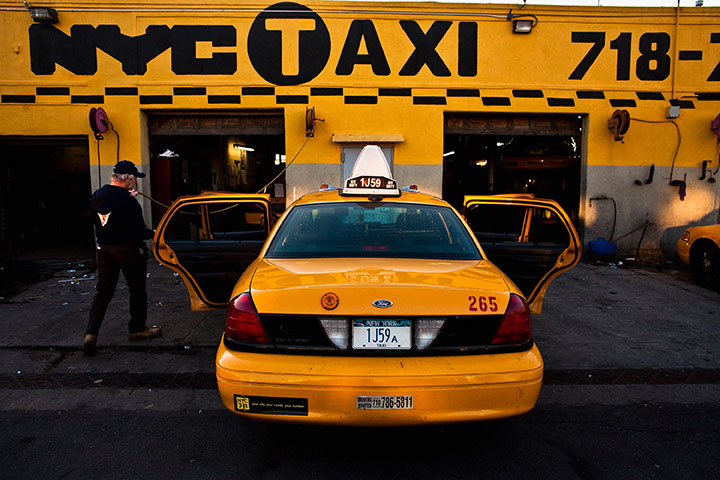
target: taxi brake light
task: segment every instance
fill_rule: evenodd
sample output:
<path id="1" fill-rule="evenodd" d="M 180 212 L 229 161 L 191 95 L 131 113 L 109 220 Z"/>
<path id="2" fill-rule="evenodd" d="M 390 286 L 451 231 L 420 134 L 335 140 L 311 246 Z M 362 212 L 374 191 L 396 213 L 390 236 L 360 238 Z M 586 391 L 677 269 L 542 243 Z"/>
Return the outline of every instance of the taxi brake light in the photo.
<path id="1" fill-rule="evenodd" d="M 524 343 L 531 340 L 532 336 L 532 328 L 530 311 L 526 302 L 519 295 L 511 294 L 509 303 L 501 323 L 493 338 L 491 344 L 496 345 L 517 344 Z"/>
<path id="2" fill-rule="evenodd" d="M 239 295 L 232 300 L 229 305 L 226 319 L 225 334 L 226 338 L 244 343 L 261 344 L 270 344 L 271 342 L 261 323 L 257 311 L 248 292 Z"/>

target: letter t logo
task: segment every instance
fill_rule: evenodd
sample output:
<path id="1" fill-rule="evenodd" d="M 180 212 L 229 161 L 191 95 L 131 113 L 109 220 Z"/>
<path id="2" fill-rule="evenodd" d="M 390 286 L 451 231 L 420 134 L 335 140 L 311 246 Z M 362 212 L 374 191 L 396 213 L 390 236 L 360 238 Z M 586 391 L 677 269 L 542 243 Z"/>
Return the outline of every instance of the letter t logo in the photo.
<path id="1" fill-rule="evenodd" d="M 300 71 L 300 32 L 305 31 L 313 31 L 317 28 L 315 19 L 277 19 L 267 18 L 265 24 L 266 31 L 280 31 L 282 38 L 282 74 L 288 76 L 298 75 Z"/>

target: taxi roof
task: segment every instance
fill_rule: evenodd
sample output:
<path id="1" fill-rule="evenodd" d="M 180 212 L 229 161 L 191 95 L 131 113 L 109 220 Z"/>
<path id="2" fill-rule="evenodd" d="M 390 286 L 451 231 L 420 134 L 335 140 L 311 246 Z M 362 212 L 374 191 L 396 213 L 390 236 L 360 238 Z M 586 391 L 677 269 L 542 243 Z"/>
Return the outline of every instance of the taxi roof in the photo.
<path id="1" fill-rule="evenodd" d="M 341 202 L 351 203 L 372 201 L 374 203 L 399 203 L 406 202 L 433 205 L 449 206 L 447 202 L 433 195 L 418 192 L 402 191 L 400 196 L 389 196 L 370 200 L 369 196 L 346 196 L 342 195 L 340 190 L 326 190 L 324 191 L 314 192 L 303 195 L 302 197 L 295 201 L 293 205 L 302 205 L 314 203 Z"/>

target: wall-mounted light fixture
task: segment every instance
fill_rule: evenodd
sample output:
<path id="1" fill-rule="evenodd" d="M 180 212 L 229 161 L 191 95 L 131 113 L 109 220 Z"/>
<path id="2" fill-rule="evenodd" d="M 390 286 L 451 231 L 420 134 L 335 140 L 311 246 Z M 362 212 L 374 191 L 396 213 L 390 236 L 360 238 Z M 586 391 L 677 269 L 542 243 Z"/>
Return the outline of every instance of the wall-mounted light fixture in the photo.
<path id="1" fill-rule="evenodd" d="M 537 25 L 538 21 L 537 16 L 530 14 L 524 14 L 516 15 L 512 13 L 511 9 L 507 16 L 507 20 L 512 21 L 513 23 L 513 33 L 518 34 L 527 34 L 531 33 L 532 29 Z"/>
<path id="2" fill-rule="evenodd" d="M 34 22 L 45 23 L 56 23 L 59 21 L 58 14 L 56 10 L 50 7 L 36 7 L 25 1 L 25 5 L 28 9 L 31 16 Z"/>
<path id="3" fill-rule="evenodd" d="M 520 34 L 526 34 L 531 33 L 532 29 L 534 26 L 534 22 L 531 20 L 516 19 L 518 20 L 513 20 L 513 33 Z"/>
<path id="4" fill-rule="evenodd" d="M 236 149 L 250 152 L 254 152 L 256 150 L 253 148 L 247 147 L 236 143 L 236 144 L 233 145 L 233 148 Z"/>

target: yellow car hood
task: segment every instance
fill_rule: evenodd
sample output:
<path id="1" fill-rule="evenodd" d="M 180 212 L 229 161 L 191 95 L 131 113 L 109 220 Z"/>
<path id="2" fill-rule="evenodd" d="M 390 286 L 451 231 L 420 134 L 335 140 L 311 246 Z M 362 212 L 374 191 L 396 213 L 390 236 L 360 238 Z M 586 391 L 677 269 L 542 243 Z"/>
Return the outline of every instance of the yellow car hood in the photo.
<path id="1" fill-rule="evenodd" d="M 251 282 L 251 295 L 259 313 L 329 315 L 371 315 L 377 316 L 418 315 L 429 316 L 503 314 L 509 299 L 510 287 L 498 270 L 487 261 L 454 261 L 440 260 L 357 258 L 335 259 L 265 259 L 259 261 Z M 337 295 L 337 305 L 332 309 L 325 308 L 320 300 L 327 294 Z M 372 305 L 376 300 L 389 300 L 393 305 L 384 309 Z"/>

